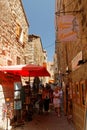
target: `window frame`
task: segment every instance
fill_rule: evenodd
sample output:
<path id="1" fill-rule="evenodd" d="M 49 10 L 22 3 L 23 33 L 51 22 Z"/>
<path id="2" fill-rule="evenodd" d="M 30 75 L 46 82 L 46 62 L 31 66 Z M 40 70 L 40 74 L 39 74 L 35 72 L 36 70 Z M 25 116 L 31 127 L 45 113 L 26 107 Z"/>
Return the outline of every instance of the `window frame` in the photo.
<path id="1" fill-rule="evenodd" d="M 80 81 L 80 86 L 81 92 L 81 104 L 84 108 L 85 107 L 87 100 L 87 93 L 86 95 L 87 91 L 87 87 L 86 89 L 87 84 L 87 80 L 82 80 L 84 81 Z M 85 85 L 85 90 L 84 88 L 85 92 L 84 90 L 85 94 L 85 103 L 83 103 L 83 99 L 82 98 L 83 98 L 82 85 Z"/>
<path id="2" fill-rule="evenodd" d="M 18 42 L 22 44 L 23 46 L 24 42 L 25 34 L 22 28 L 19 23 L 16 23 L 16 35 Z"/>
<path id="3" fill-rule="evenodd" d="M 81 97 L 80 86 L 79 82 L 77 82 L 75 83 L 76 93 L 76 100 L 77 104 L 79 104 L 80 106 L 81 102 Z"/>

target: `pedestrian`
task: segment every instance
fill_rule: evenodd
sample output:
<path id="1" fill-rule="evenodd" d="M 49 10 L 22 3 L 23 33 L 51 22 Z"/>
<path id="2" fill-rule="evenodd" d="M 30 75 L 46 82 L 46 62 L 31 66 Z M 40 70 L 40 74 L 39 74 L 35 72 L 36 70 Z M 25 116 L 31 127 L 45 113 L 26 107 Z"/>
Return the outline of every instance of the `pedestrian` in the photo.
<path id="1" fill-rule="evenodd" d="M 50 102 L 51 105 L 53 102 L 53 90 L 50 86 L 49 90 Z"/>
<path id="2" fill-rule="evenodd" d="M 53 103 L 55 110 L 56 114 L 57 112 L 58 117 L 60 117 L 60 98 L 59 87 L 58 86 L 54 89 L 53 96 Z"/>
<path id="3" fill-rule="evenodd" d="M 43 103 L 42 94 L 39 100 L 39 114 L 43 114 Z"/>
<path id="4" fill-rule="evenodd" d="M 62 112 L 63 110 L 63 92 L 62 87 L 59 87 L 59 91 L 60 101 L 60 108 Z"/>
<path id="5" fill-rule="evenodd" d="M 49 90 L 46 88 L 44 88 L 42 94 L 43 103 L 44 109 L 45 112 L 48 113 L 49 107 L 49 100 L 50 102 L 49 95 Z"/>

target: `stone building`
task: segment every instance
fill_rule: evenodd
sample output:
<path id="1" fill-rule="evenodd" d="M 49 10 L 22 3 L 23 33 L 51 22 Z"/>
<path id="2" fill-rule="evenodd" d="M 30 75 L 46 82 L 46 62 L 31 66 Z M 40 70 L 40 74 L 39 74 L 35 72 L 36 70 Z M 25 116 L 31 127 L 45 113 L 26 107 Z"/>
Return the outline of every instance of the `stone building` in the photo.
<path id="1" fill-rule="evenodd" d="M 28 40 L 28 31 L 29 25 L 25 14 L 24 11 L 21 1 L 22 0 L 18 0 L 14 1 L 16 0 L 10 1 L 12 0 L 6 1 L 7 0 L 2 1 L 2 0 L 0 2 L 1 13 L 0 18 L 1 23 L 0 26 L 0 36 L 1 34 L 0 40 L 1 44 L 0 49 L 0 65 L 8 65 L 23 64 L 24 62 L 24 56 L 26 44 Z"/>
<path id="2" fill-rule="evenodd" d="M 28 38 L 28 45 L 26 45 L 30 47 L 26 47 L 27 50 L 26 51 L 28 55 L 25 55 L 27 59 L 28 57 L 29 59 L 29 63 L 36 64 L 37 65 L 41 65 L 42 66 L 44 62 L 44 52 L 41 39 L 40 37 L 32 34 L 33 35 L 29 35 Z"/>
<path id="3" fill-rule="evenodd" d="M 21 0 L 0 0 L 0 35 L 0 64 L 1 66 L 6 65 L 10 65 L 23 64 L 25 63 L 24 59 L 24 55 L 26 50 L 26 45 L 28 42 L 28 31 L 29 25 L 23 8 Z M 7 125 L 7 120 L 5 119 L 3 120 L 2 116 L 6 116 L 8 118 L 6 115 L 7 107 L 6 103 L 8 98 L 10 102 L 12 102 L 14 97 L 13 98 L 14 92 L 14 84 L 13 79 L 11 75 L 5 74 L 0 73 L 1 77 L 0 78 L 0 103 L 1 101 L 0 108 L 0 128 L 7 129 L 8 129 L 6 125 Z M 15 81 L 21 81 L 19 80 L 18 79 Z M 4 103 L 4 108 L 3 106 Z M 17 76 L 15 77 L 17 78 Z"/>
<path id="4" fill-rule="evenodd" d="M 87 117 L 86 116 L 86 111 L 87 93 L 87 32 L 86 34 L 87 28 L 87 21 L 86 4 L 86 0 L 83 1 L 81 0 L 72 1 L 64 0 L 60 2 L 61 1 L 56 0 L 55 19 L 56 23 L 55 27 L 56 33 L 56 44 L 57 48 L 58 64 L 58 68 L 60 71 L 62 75 L 62 79 L 64 82 L 66 87 L 67 85 L 68 87 L 68 100 L 69 98 L 72 102 L 72 107 L 73 105 L 72 112 L 73 120 L 75 124 L 76 128 L 76 130 L 83 130 L 86 128 L 87 128 L 85 121 Z M 65 22 L 67 17 L 67 19 L 74 17 L 73 18 L 71 25 L 72 25 L 72 31 L 76 36 L 76 37 L 69 39 L 68 38 L 70 37 L 67 37 L 68 40 L 64 41 L 64 37 L 63 36 L 61 40 L 60 38 L 60 34 L 57 32 L 59 31 L 58 24 L 58 20 L 60 20 L 60 17 L 64 18 L 65 16 Z M 69 113 L 69 111 L 67 111 L 67 107 L 65 102 L 65 113 L 66 111 L 68 115 Z M 62 29 L 64 29 L 64 26 L 62 26 Z M 65 99 L 66 97 L 66 92 L 65 94 Z M 68 20 L 66 21 L 70 22 Z M 66 24 L 69 25 L 69 23 Z M 65 101 L 66 103 L 66 100 Z M 69 105 L 69 102 L 68 103 Z"/>
<path id="5" fill-rule="evenodd" d="M 25 59 L 25 63 L 28 64 L 33 64 L 37 65 L 44 66 L 46 67 L 47 61 L 47 57 L 46 52 L 43 48 L 42 43 L 40 36 L 39 36 L 32 34 L 33 35 L 29 35 L 28 38 L 28 44 L 26 46 L 26 52 L 24 57 Z M 46 82 L 46 78 L 48 77 L 38 77 L 41 79 L 42 83 L 45 83 Z M 29 79 L 31 80 L 30 83 L 31 81 L 31 86 L 34 79 L 33 77 Z M 27 78 L 23 78 L 26 79 L 27 81 Z"/>
<path id="6" fill-rule="evenodd" d="M 0 66 L 16 65 L 25 64 L 34 64 L 43 66 L 42 65 L 44 64 L 45 58 L 44 56 L 45 52 L 43 49 L 41 40 L 39 36 L 33 35 L 29 35 L 28 32 L 29 28 L 29 24 L 26 17 L 22 3 L 22 0 L 0 0 L 0 7 L 1 11 L 0 18 Z M 9 116 L 11 116 L 11 120 L 12 118 L 11 113 L 12 115 L 14 114 L 18 115 L 18 113 L 14 109 L 16 105 L 15 106 L 14 99 L 14 91 L 15 93 L 14 87 L 14 83 L 17 82 L 21 82 L 21 78 L 18 76 L 7 74 L 9 73 L 0 72 L 0 103 L 1 101 L 0 110 L 0 128 L 6 129 L 10 129 L 11 128 L 6 128 L 10 126 L 9 124 L 10 124 Z M 8 110 L 14 110 L 13 112 L 8 111 Z M 12 105 L 10 107 L 8 105 Z M 11 108 L 9 109 L 8 108 L 8 107 Z"/>

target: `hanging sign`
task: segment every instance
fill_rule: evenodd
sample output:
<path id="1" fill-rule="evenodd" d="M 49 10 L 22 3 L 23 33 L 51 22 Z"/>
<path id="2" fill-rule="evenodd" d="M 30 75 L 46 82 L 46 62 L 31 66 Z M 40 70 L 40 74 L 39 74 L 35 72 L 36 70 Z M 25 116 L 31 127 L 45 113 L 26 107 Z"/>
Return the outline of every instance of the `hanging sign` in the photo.
<path id="1" fill-rule="evenodd" d="M 60 41 L 61 42 L 72 41 L 77 39 L 77 34 L 79 30 L 79 26 L 77 25 L 79 25 L 77 20 L 75 16 L 71 15 L 61 15 L 63 16 L 59 16 L 58 19 L 58 37 Z"/>

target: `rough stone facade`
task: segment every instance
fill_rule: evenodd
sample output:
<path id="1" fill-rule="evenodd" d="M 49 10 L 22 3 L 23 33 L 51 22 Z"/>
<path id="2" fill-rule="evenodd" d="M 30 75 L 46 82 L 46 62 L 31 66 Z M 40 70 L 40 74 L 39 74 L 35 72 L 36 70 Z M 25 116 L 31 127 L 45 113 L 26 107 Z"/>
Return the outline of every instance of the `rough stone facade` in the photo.
<path id="1" fill-rule="evenodd" d="M 24 50 L 25 44 L 28 40 L 28 25 L 25 15 L 22 5 L 20 0 L 12 0 L 14 1 L 8 0 L 1 0 L 0 3 L 1 12 L 0 19 L 1 22 L 0 27 L 0 35 L 1 35 L 0 39 L 1 43 L 0 50 L 0 65 L 6 65 L 10 64 L 12 65 L 17 64 L 17 58 L 18 56 L 20 60 L 20 64 L 23 63 L 24 54 Z M 17 36 L 16 32 L 17 26 L 18 23 L 23 31 L 23 40 L 24 41 L 20 42 L 18 37 Z"/>
<path id="2" fill-rule="evenodd" d="M 79 30 L 77 33 L 77 40 L 75 41 L 63 42 L 59 43 L 58 40 L 58 38 L 57 31 L 56 32 L 56 43 L 58 48 L 57 49 L 57 53 L 59 62 L 58 63 L 58 67 L 61 72 L 63 75 L 63 77 L 62 77 L 65 83 L 65 85 L 68 84 L 68 86 L 71 82 L 72 89 L 72 93 L 73 109 L 73 118 L 76 128 L 76 130 L 84 130 L 85 127 L 87 127 L 85 123 L 86 118 L 85 107 L 87 100 L 87 80 L 87 32 L 87 20 L 86 3 L 87 1 L 85 0 L 84 1 L 80 0 L 76 0 L 72 1 L 64 0 L 59 9 L 60 13 L 60 15 L 74 15 L 78 21 Z M 61 17 L 57 15 L 57 13 L 56 12 L 55 20 L 59 20 L 58 19 L 58 17 Z M 76 100 L 74 100 L 74 91 L 73 86 L 75 86 L 75 96 Z M 67 74 L 68 74 L 66 79 L 66 69 L 68 66 Z M 84 98 L 85 102 L 84 104 L 82 100 L 82 99 Z M 56 25 L 56 31 L 57 30 L 57 26 L 58 25 Z M 80 55 L 78 57 L 78 54 L 82 54 Z M 58 0 L 55 1 L 59 2 Z M 63 10 L 60 9 L 62 8 Z M 56 23 L 57 24 L 57 21 L 56 21 Z M 74 70 L 73 68 L 74 65 Z M 83 89 L 84 87 L 84 91 Z"/>
<path id="3" fill-rule="evenodd" d="M 28 35 L 29 24 L 26 17 L 22 3 L 22 0 L 0 0 L 0 37 L 0 66 L 23 64 L 28 64 L 30 63 L 38 65 L 43 65 L 45 59 L 44 58 L 44 53 L 41 40 L 39 36 L 28 36 L 29 34 Z M 12 93 L 12 98 L 10 97 L 11 100 L 14 99 L 14 82 L 11 78 L 9 83 L 7 82 L 9 81 L 8 79 L 9 75 L 6 82 L 5 79 L 3 79 L 6 75 L 2 74 L 4 75 L 3 78 L 1 76 L 0 79 L 0 91 L 1 89 L 0 96 L 0 102 L 1 102 L 0 106 L 1 108 L 3 103 L 6 103 L 6 99 L 8 96 L 9 98 L 8 91 Z M 0 108 L 0 128 L 6 129 L 10 129 L 11 128 L 6 128 L 7 121 L 7 117 L 3 123 L 2 116 L 2 109 Z M 6 93 L 2 92 L 2 91 L 5 87 Z M 2 82 L 1 81 L 5 82 L 5 86 L 3 82 L 3 86 L 2 83 Z M 9 91 L 10 85 L 11 87 L 11 89 Z M 8 127 L 10 126 L 8 123 Z M 32 37 L 31 39 L 29 38 Z M 11 81 L 11 84 L 10 83 Z"/>
<path id="4" fill-rule="evenodd" d="M 24 10 L 22 5 L 21 0 L 0 0 L 0 66 L 7 65 L 13 65 L 20 64 L 24 64 L 24 56 L 26 49 L 26 45 L 28 42 L 28 30 L 29 26 L 25 15 Z M 6 129 L 10 129 L 9 125 L 10 122 L 8 120 L 8 126 L 9 128 L 7 128 L 7 119 L 6 117 L 3 121 L 2 115 L 3 117 L 2 107 L 3 103 L 6 103 L 6 98 L 10 98 L 10 102 L 13 98 L 13 89 L 14 83 L 13 85 L 11 78 L 9 82 L 8 81 L 8 77 L 6 81 L 5 80 L 4 76 L 2 77 L 0 77 L 0 111 L 0 130 L 1 128 Z M 20 34 L 18 29 L 21 29 Z M 8 94 L 12 94 L 12 98 L 11 95 Z M 0 74 L 2 75 L 1 72 Z M 19 34 L 18 36 L 18 32 Z M 18 28 L 19 27 L 21 28 Z M 6 109 L 5 110 L 6 112 Z"/>
<path id="5" fill-rule="evenodd" d="M 44 52 L 42 44 L 41 39 L 39 36 L 33 35 L 29 35 L 29 39 L 28 42 L 29 44 L 27 45 L 31 46 L 28 48 L 32 48 L 30 50 L 27 48 L 28 53 L 29 51 L 29 56 L 27 57 L 31 57 L 28 59 L 31 59 L 30 62 L 37 65 L 41 65 L 42 66 L 44 62 Z"/>

